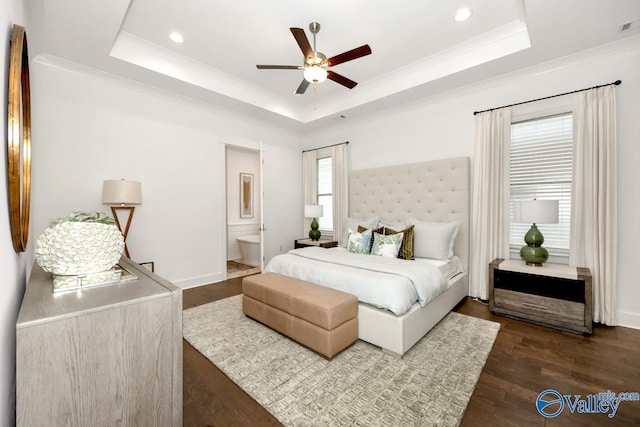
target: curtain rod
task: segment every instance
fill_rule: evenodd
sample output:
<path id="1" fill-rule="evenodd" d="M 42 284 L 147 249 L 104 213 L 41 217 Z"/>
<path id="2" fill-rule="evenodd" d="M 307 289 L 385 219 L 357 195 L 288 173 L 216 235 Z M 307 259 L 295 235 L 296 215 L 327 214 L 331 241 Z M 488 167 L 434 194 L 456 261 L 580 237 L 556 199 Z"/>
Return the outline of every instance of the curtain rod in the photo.
<path id="1" fill-rule="evenodd" d="M 349 144 L 349 141 L 346 141 L 346 142 L 329 145 L 312 149 L 304 150 L 301 152 L 308 152 L 332 147 L 344 144 Z"/>
<path id="2" fill-rule="evenodd" d="M 582 89 L 576 90 L 569 92 L 558 94 L 540 98 L 507 105 L 501 107 L 497 107 L 484 110 L 480 111 L 476 111 L 473 113 L 474 115 L 503 108 L 515 106 L 529 103 L 548 99 L 580 92 L 612 85 L 616 85 L 616 86 L 621 84 L 621 80 L 617 80 L 614 82 L 610 83 Z"/>

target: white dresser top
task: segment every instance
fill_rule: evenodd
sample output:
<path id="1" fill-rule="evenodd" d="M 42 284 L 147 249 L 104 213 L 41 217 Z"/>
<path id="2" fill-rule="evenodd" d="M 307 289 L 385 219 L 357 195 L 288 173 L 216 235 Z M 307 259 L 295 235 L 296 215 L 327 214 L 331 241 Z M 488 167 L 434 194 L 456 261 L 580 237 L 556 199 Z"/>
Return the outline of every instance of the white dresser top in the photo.
<path id="1" fill-rule="evenodd" d="M 557 277 L 565 278 L 574 280 L 578 279 L 577 269 L 568 265 L 549 263 L 545 263 L 541 266 L 529 266 L 522 260 L 518 260 L 508 259 L 510 260 L 505 260 L 500 263 L 497 268 L 503 270 L 526 273 L 530 274 Z"/>

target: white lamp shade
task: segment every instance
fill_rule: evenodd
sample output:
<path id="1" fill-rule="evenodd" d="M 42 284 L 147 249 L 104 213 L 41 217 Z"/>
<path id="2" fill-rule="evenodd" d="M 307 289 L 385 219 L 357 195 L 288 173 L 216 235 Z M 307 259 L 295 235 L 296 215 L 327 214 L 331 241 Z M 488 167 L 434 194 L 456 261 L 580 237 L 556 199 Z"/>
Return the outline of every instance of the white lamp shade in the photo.
<path id="1" fill-rule="evenodd" d="M 313 65 L 315 66 L 310 66 L 305 69 L 303 74 L 305 79 L 306 80 L 311 83 L 320 83 L 326 80 L 328 72 L 323 68 L 319 66 Z"/>
<path id="2" fill-rule="evenodd" d="M 141 184 L 140 182 L 121 179 L 119 180 L 105 180 L 103 186 L 102 204 L 111 205 L 130 205 L 141 204 L 142 200 L 141 191 Z"/>
<path id="3" fill-rule="evenodd" d="M 519 223 L 553 224 L 557 224 L 559 220 L 558 206 L 559 204 L 557 200 L 532 200 L 528 201 L 514 202 L 514 222 Z"/>
<path id="4" fill-rule="evenodd" d="M 323 217 L 323 205 L 305 205 L 305 218 L 318 218 Z"/>

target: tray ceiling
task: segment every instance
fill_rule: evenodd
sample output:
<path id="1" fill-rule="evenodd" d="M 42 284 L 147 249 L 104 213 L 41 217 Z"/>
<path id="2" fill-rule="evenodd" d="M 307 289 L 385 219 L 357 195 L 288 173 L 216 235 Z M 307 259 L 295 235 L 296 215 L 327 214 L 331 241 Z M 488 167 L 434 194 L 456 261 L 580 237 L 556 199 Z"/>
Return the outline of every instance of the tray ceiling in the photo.
<path id="1" fill-rule="evenodd" d="M 75 64 L 140 82 L 216 105 L 300 125 L 334 117 L 381 109 L 467 84 L 638 35 L 638 26 L 631 26 L 629 31 L 620 31 L 620 25 L 640 17 L 640 3 L 636 0 L 534 0 L 462 0 L 447 1 L 431 0 L 394 3 L 378 0 L 325 1 L 314 4 L 292 0 L 241 2 L 208 2 L 200 0 L 64 0 L 53 2 L 34 0 L 29 4 L 38 21 L 31 29 L 31 41 L 41 62 L 68 67 Z M 373 54 L 336 66 L 333 70 L 359 83 L 352 91 L 329 80 L 312 87 L 303 95 L 292 94 L 302 79 L 301 70 L 257 70 L 255 64 L 302 65 L 302 54 L 288 27 L 302 27 L 313 41 L 307 26 L 315 20 L 323 26 L 317 36 L 317 50 L 331 56 L 368 43 Z M 464 22 L 455 22 L 454 15 L 462 6 L 472 10 L 471 18 Z M 181 32 L 185 43 L 177 44 L 168 38 L 172 31 Z"/>

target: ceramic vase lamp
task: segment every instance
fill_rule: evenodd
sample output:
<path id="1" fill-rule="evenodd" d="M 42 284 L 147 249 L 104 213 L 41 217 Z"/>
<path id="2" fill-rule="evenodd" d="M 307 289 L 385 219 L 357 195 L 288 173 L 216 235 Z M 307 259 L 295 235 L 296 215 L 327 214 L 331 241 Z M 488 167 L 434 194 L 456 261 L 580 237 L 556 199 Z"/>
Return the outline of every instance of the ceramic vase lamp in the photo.
<path id="1" fill-rule="evenodd" d="M 543 247 L 544 237 L 537 227 L 537 224 L 558 224 L 558 200 L 535 200 L 515 202 L 514 222 L 521 223 L 533 223 L 529 231 L 525 234 L 524 239 L 527 245 L 522 247 L 520 251 L 521 258 L 525 261 L 527 265 L 536 266 L 541 266 L 547 260 L 549 255 L 547 249 Z"/>
<path id="2" fill-rule="evenodd" d="M 124 240 L 122 235 L 111 218 L 102 213 L 92 212 L 73 212 L 67 217 L 58 219 L 45 230 L 36 241 L 34 254 L 36 262 L 44 270 L 53 274 L 53 284 L 54 292 L 118 280 L 120 274 L 112 268 L 120 260 L 124 247 Z"/>
<path id="3" fill-rule="evenodd" d="M 305 205 L 305 218 L 312 218 L 311 226 L 311 230 L 309 232 L 309 236 L 312 240 L 317 241 L 321 237 L 321 233 L 318 229 L 319 225 L 317 219 L 323 216 L 323 205 Z"/>

